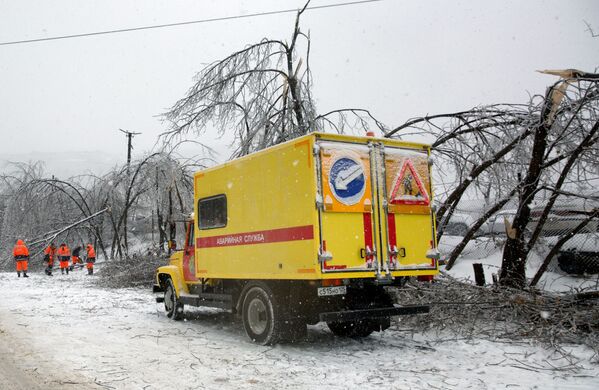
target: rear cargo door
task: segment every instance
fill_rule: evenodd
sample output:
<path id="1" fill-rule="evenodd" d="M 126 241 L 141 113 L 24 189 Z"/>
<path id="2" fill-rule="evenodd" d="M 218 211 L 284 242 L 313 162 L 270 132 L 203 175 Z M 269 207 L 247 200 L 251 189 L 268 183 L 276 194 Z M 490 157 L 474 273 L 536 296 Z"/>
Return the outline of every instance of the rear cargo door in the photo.
<path id="1" fill-rule="evenodd" d="M 319 141 L 317 145 L 319 189 L 319 212 L 321 240 L 319 255 L 322 272 L 376 271 L 379 263 L 377 252 L 378 240 L 375 227 L 376 219 L 374 214 L 376 207 L 373 203 L 373 180 L 376 174 L 371 169 L 373 155 L 368 145 L 327 141 Z"/>
<path id="2" fill-rule="evenodd" d="M 435 260 L 426 257 L 434 247 L 434 221 L 431 208 L 432 194 L 428 150 L 407 149 L 380 146 L 377 150 L 381 155 L 380 161 L 384 164 L 379 170 L 383 178 L 380 193 L 383 198 L 379 203 L 384 206 L 381 211 L 381 220 L 384 231 L 384 256 L 381 256 L 382 266 L 385 271 L 402 270 L 415 270 L 436 269 Z"/>

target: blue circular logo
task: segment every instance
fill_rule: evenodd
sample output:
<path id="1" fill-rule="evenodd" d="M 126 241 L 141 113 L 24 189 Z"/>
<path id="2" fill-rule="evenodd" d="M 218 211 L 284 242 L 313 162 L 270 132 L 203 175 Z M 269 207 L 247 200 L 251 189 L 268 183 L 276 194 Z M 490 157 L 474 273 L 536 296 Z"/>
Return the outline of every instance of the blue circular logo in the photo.
<path id="1" fill-rule="evenodd" d="M 341 157 L 334 161 L 330 169 L 329 176 L 329 185 L 335 198 L 340 202 L 346 205 L 354 205 L 360 201 L 365 191 L 365 179 L 364 168 L 362 164 L 359 160 L 349 157 Z"/>

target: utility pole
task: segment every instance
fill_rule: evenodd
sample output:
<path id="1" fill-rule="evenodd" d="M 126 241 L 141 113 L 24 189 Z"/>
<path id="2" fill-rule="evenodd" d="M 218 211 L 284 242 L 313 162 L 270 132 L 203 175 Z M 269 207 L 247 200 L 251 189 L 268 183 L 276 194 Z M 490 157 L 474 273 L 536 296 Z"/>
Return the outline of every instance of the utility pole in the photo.
<path id="1" fill-rule="evenodd" d="M 142 134 L 143 133 L 135 132 L 131 132 L 126 130 L 120 129 L 119 130 L 125 134 L 128 140 L 127 157 L 127 167 L 129 171 L 129 169 L 131 158 L 131 150 L 133 149 L 132 144 L 132 137 L 136 135 Z"/>

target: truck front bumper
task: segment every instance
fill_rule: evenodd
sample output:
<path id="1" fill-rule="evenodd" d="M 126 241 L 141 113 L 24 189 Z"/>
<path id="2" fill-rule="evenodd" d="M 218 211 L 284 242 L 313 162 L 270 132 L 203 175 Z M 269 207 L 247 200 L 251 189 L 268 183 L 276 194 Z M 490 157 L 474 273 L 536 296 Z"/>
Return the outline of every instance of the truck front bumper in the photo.
<path id="1" fill-rule="evenodd" d="M 380 318 L 401 315 L 405 315 L 427 313 L 430 311 L 430 307 L 425 305 L 419 305 L 401 306 L 395 305 L 394 307 L 370 309 L 352 310 L 320 313 L 319 316 L 320 321 L 327 322 L 356 321 L 354 320 L 373 318 Z"/>

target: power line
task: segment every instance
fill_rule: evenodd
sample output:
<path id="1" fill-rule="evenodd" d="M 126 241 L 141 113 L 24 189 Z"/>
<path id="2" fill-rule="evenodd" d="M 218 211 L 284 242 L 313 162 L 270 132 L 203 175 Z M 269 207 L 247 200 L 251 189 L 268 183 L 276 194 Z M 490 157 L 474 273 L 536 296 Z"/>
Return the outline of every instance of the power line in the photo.
<path id="1" fill-rule="evenodd" d="M 26 40 L 4 42 L 0 42 L 0 46 L 12 45 L 39 42 L 84 37 L 129 32 L 143 30 L 163 28 L 187 25 L 229 20 L 271 15 L 295 12 L 297 12 L 297 9 L 288 9 L 286 10 L 282 10 L 232 16 L 206 19 L 174 23 L 155 25 L 137 27 L 120 29 L 68 35 L 59 36 Z M 353 5 L 383 1 L 384 0 L 363 0 L 357 1 L 331 4 L 318 6 L 308 7 L 305 9 L 310 10 L 339 7 Z"/>

